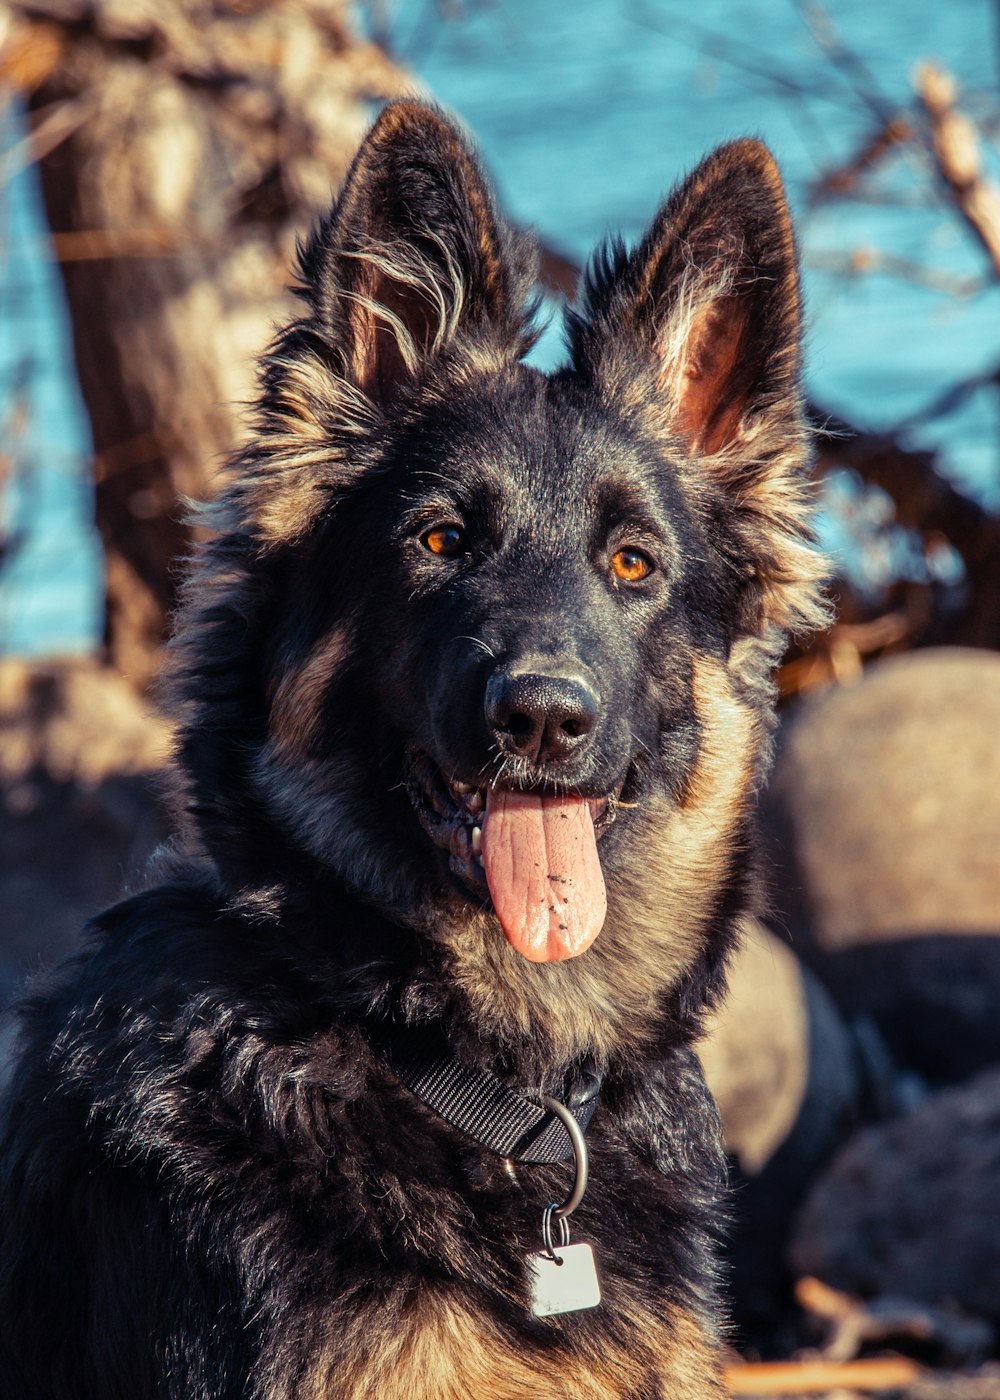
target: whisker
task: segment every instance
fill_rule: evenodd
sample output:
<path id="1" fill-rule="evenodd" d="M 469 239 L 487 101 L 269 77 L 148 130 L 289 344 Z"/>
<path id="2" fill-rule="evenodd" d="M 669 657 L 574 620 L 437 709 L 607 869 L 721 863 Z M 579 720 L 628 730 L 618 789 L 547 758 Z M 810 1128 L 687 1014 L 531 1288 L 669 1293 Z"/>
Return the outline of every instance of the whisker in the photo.
<path id="1" fill-rule="evenodd" d="M 482 639 L 469 635 L 459 635 L 454 638 L 455 641 L 467 640 L 480 649 L 488 656 L 492 659 L 496 659 L 496 653 Z"/>

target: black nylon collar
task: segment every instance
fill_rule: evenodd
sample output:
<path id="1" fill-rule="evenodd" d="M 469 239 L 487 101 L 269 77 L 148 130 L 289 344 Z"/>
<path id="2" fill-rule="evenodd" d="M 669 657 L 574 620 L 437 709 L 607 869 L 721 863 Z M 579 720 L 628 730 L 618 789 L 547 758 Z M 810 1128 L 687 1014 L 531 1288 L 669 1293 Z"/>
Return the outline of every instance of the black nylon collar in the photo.
<path id="1" fill-rule="evenodd" d="M 507 1087 L 493 1074 L 468 1067 L 455 1057 L 443 1036 L 429 1028 L 394 1025 L 386 1030 L 381 1046 L 395 1075 L 423 1102 L 456 1127 L 501 1156 L 523 1163 L 560 1162 L 573 1156 L 573 1144 L 563 1123 L 540 1103 Z M 591 1068 L 581 1069 L 574 1086 L 561 1097 L 584 1133 L 599 1102 L 601 1079 Z"/>

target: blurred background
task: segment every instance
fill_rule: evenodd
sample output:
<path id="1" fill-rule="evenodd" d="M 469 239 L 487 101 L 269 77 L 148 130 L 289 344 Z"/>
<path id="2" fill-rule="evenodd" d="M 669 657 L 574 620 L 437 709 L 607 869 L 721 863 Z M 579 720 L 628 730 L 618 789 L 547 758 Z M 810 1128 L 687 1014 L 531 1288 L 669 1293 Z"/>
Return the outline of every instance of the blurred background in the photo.
<path id="1" fill-rule="evenodd" d="M 256 358 L 288 311 L 294 244 L 334 194 L 363 131 L 384 100 L 416 89 L 457 112 L 480 146 L 508 217 L 541 235 L 547 328 L 532 356 L 544 368 L 561 361 L 560 309 L 591 250 L 609 230 L 636 237 L 673 181 L 720 140 L 760 134 L 779 157 L 798 224 L 807 302 L 807 387 L 816 433 L 822 543 L 834 559 L 837 623 L 786 660 L 777 767 L 761 806 L 772 891 L 768 924 L 754 924 L 734 971 L 734 993 L 702 1049 L 721 1108 L 738 1189 L 730 1252 L 737 1346 L 745 1359 L 798 1357 L 793 1379 L 747 1366 L 733 1373 L 736 1393 L 852 1393 L 999 1398 L 1000 1220 L 1000 328 L 1000 10 L 995 1 L 713 0 L 698 8 L 672 0 L 270 0 L 0 0 L 0 1000 L 69 945 L 82 919 L 115 896 L 170 828 L 157 792 L 170 734 L 151 697 L 189 531 L 183 501 L 203 499 L 244 430 Z"/>

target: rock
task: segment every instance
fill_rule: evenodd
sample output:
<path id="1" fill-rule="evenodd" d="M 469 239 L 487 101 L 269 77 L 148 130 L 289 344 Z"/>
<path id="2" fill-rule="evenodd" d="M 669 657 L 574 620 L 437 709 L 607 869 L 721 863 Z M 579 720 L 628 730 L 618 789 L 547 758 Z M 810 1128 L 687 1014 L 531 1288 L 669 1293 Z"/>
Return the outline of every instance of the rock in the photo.
<path id="1" fill-rule="evenodd" d="M 1000 1070 L 990 1070 L 961 1088 L 941 1090 L 912 1113 L 857 1134 L 818 1178 L 796 1220 L 789 1248 L 790 1265 L 797 1275 L 814 1275 L 833 1288 L 868 1298 L 891 1296 L 936 1305 L 957 1305 L 968 1313 L 995 1321 L 1000 1320 L 1000 1233 L 996 1228 L 996 1204 L 1000 1196 Z"/>
<path id="2" fill-rule="evenodd" d="M 851 1040 L 829 996 L 783 942 L 758 921 L 747 920 L 745 938 L 731 965 L 727 1000 L 714 1017 L 698 1049 L 710 1088 L 720 1109 L 727 1149 L 747 1177 L 757 1177 L 798 1139 L 803 1171 L 825 1158 L 851 1121 L 858 1095 L 858 1079 Z"/>
<path id="3" fill-rule="evenodd" d="M 169 730 L 117 673 L 87 658 L 38 663 L 8 659 L 0 663 L 0 985 L 2 1003 L 27 968 L 66 952 L 86 918 L 116 898 L 170 829 L 154 787 L 168 750 Z"/>
<path id="4" fill-rule="evenodd" d="M 819 974 L 844 1010 L 873 1017 L 899 1061 L 936 1083 L 954 1082 L 1000 1060 L 1000 760 L 1000 655 L 956 648 L 917 652 L 878 663 L 857 683 L 803 702 L 784 723 L 774 773 L 761 808 L 779 921 L 790 929 L 796 949 Z"/>
<path id="5" fill-rule="evenodd" d="M 764 1344 L 775 1315 L 777 1299 L 788 1292 L 791 1281 L 784 1268 L 783 1247 L 794 1212 L 813 1177 L 852 1130 L 861 1107 L 872 1095 L 861 1055 L 828 994 L 783 941 L 758 922 L 748 920 L 745 939 L 731 966 L 729 996 L 698 1047 L 708 1082 L 720 1109 L 727 1149 L 733 1162 L 735 1190 L 732 1197 L 733 1228 L 728 1240 L 728 1262 L 734 1314 L 745 1342 Z"/>

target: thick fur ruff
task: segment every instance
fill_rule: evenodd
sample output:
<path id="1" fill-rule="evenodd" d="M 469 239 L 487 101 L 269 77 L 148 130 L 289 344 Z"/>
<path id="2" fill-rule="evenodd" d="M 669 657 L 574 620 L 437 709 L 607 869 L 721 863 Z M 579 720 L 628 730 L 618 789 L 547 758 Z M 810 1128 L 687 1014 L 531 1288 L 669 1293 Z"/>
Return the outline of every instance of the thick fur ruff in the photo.
<path id="1" fill-rule="evenodd" d="M 570 367 L 548 378 L 521 364 L 532 337 L 534 248 L 505 227 L 464 138 L 437 110 L 408 101 L 387 108 L 362 146 L 339 200 L 302 252 L 303 317 L 282 333 L 263 365 L 256 431 L 208 518 L 216 533 L 193 562 L 171 666 L 185 835 L 148 887 L 94 921 L 83 953 L 26 1000 L 3 1126 L 0 1273 L 0 1392 L 40 1400 L 641 1400 L 721 1397 L 714 1251 L 723 1174 L 715 1114 L 691 1049 L 705 1012 L 722 996 L 726 958 L 753 896 L 748 825 L 773 723 L 772 669 L 788 633 L 823 621 L 805 482 L 807 441 L 798 388 L 799 309 L 794 245 L 779 177 L 767 150 L 748 140 L 719 149 L 672 194 L 635 251 L 613 246 L 597 258 L 569 324 Z M 598 1256 L 605 1301 L 592 1310 L 536 1320 L 529 1313 L 523 1261 L 539 1245 L 542 1207 L 566 1193 L 566 1165 L 509 1165 L 445 1122 L 401 1085 L 374 1047 L 386 1019 L 440 1027 L 457 1055 L 523 1091 L 558 1093 L 584 1060 L 604 1073 L 601 1103 L 590 1127 L 591 1185 L 572 1225 Z M 590 804 L 607 894 L 607 917 L 593 947 L 566 960 L 529 961 L 493 911 L 464 804 L 518 792 Z M 530 671 L 532 694 L 571 696 L 504 709 L 496 701 Z"/>

